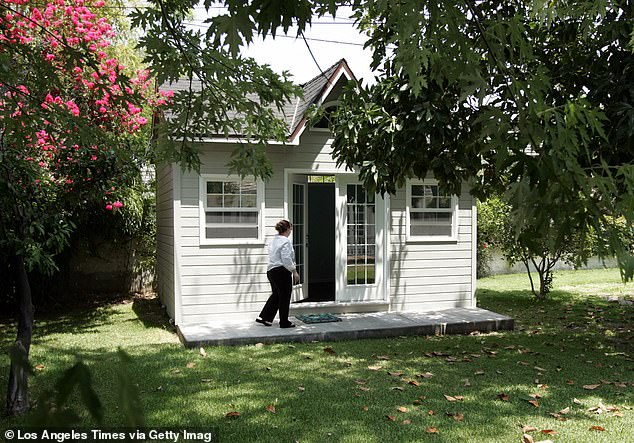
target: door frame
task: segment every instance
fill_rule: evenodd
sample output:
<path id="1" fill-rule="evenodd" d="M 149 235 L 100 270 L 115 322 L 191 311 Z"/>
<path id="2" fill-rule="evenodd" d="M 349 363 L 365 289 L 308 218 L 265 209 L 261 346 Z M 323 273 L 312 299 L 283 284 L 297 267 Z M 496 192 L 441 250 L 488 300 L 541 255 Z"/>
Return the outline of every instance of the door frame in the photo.
<path id="1" fill-rule="evenodd" d="M 338 228 L 341 223 L 342 212 L 346 208 L 341 206 L 339 197 L 340 189 L 340 183 L 349 181 L 353 177 L 358 177 L 358 172 L 352 171 L 344 171 L 334 168 L 321 169 L 301 168 L 285 168 L 284 172 L 283 205 L 283 217 L 289 219 L 291 212 L 291 201 L 290 188 L 292 183 L 291 175 L 295 174 L 312 175 L 335 175 L 335 224 Z M 388 303 L 390 286 L 390 234 L 391 230 L 390 209 L 390 196 L 386 193 L 384 200 L 382 245 L 383 257 L 382 281 L 380 287 L 377 283 L 378 298 L 368 301 L 341 300 L 335 293 L 335 302 L 316 302 L 316 305 L 323 306 L 345 304 Z M 346 248 L 341 249 L 341 236 L 336 230 L 335 235 L 336 246 L 335 251 L 336 291 L 340 290 L 339 280 L 345 279 L 346 268 L 342 270 L 339 264 L 345 262 L 347 255 Z M 377 212 L 376 217 L 381 216 Z M 305 200 L 305 205 L 309 204 Z M 309 256 L 305 252 L 305 257 Z"/>

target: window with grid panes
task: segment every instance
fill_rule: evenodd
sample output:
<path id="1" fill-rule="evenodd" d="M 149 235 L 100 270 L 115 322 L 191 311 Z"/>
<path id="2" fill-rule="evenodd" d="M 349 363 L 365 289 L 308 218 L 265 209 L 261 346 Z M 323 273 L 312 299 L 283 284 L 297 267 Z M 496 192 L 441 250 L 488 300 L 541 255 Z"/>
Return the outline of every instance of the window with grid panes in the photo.
<path id="1" fill-rule="evenodd" d="M 427 181 L 423 182 L 409 182 L 407 190 L 408 234 L 409 239 L 425 239 L 444 238 L 451 239 L 455 238 L 457 205 L 458 200 L 457 196 L 441 193 L 437 183 Z"/>
<path id="2" fill-rule="evenodd" d="M 350 183 L 347 187 L 347 219 L 346 223 L 347 235 L 347 285 L 354 285 L 375 284 L 375 252 L 376 248 L 375 195 L 367 192 L 363 185 Z"/>
<path id="3" fill-rule="evenodd" d="M 260 236 L 260 203 L 262 199 L 260 187 L 255 179 L 205 178 L 203 191 L 204 223 L 204 238 L 210 240 L 232 239 L 245 240 L 257 240 Z"/>

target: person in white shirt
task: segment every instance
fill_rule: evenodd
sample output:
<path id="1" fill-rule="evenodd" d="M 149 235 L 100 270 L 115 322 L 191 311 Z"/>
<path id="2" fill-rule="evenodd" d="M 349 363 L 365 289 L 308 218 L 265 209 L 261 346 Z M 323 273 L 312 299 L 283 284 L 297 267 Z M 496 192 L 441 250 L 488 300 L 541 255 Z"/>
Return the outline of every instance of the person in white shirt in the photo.
<path id="1" fill-rule="evenodd" d="M 267 277 L 271 285 L 272 293 L 262 310 L 256 321 L 257 322 L 266 326 L 271 326 L 274 318 L 279 309 L 280 328 L 291 328 L 296 326 L 288 318 L 293 283 L 299 283 L 299 277 L 294 260 L 294 250 L 289 237 L 292 231 L 292 224 L 287 220 L 280 220 L 275 227 L 278 233 L 269 246 L 269 263 L 267 267 Z"/>

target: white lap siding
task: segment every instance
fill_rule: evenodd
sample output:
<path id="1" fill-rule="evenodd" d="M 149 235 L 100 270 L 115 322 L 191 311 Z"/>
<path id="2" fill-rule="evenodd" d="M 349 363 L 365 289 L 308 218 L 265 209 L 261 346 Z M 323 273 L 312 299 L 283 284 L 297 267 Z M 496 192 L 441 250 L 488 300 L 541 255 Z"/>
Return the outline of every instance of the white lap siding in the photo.
<path id="1" fill-rule="evenodd" d="M 174 194 L 173 178 L 174 180 L 173 167 L 171 164 L 157 165 L 156 216 L 157 229 L 156 238 L 157 262 L 157 288 L 159 297 L 171 318 L 176 318 L 176 310 L 174 284 Z"/>
<path id="2" fill-rule="evenodd" d="M 330 137 L 327 133 L 306 131 L 302 137 L 300 146 L 271 146 L 267 148 L 273 167 L 273 176 L 265 183 L 264 243 L 257 245 L 200 245 L 199 175 L 194 172 L 183 172 L 175 175 L 178 182 L 176 237 L 176 267 L 178 274 L 172 280 L 177 288 L 176 319 L 179 324 L 205 323 L 237 318 L 249 320 L 257 316 L 271 291 L 266 277 L 267 253 L 266 246 L 275 233 L 274 226 L 284 215 L 285 168 L 330 173 L 338 169 L 331 155 Z M 475 278 L 474 271 L 475 262 L 473 236 L 473 199 L 466 191 L 460 196 L 458 216 L 458 241 L 450 242 L 405 243 L 405 189 L 391 197 L 389 261 L 390 276 L 389 283 L 390 311 L 431 310 L 459 306 L 473 306 L 475 302 L 473 295 Z M 231 144 L 206 144 L 201 148 L 201 174 L 214 174 L 227 175 L 227 165 L 235 146 Z"/>
<path id="3" fill-rule="evenodd" d="M 199 228 L 199 175 L 193 172 L 183 172 L 181 183 L 180 227 L 178 231 L 179 242 L 180 279 L 182 324 L 202 323 L 232 318 L 251 319 L 258 315 L 270 293 L 270 288 L 266 276 L 266 267 L 268 260 L 266 245 L 275 234 L 274 226 L 284 215 L 284 182 L 285 168 L 330 171 L 335 170 L 335 163 L 331 156 L 330 137 L 327 133 L 307 131 L 302 137 L 301 146 L 270 146 L 266 148 L 273 165 L 273 175 L 265 185 L 264 243 L 260 245 L 228 245 L 216 246 L 200 245 Z M 227 164 L 235 145 L 230 144 L 209 144 L 202 147 L 201 174 L 227 174 Z"/>
<path id="4" fill-rule="evenodd" d="M 406 242 L 406 193 L 404 189 L 398 191 L 396 195 L 391 197 L 390 274 L 390 311 L 424 311 L 456 307 L 468 307 L 475 306 L 474 290 L 475 280 L 474 268 L 475 264 L 474 241 L 475 230 L 472 226 L 475 212 L 473 199 L 463 186 L 463 192 L 459 199 L 458 218 L 458 241 L 426 242 Z"/>

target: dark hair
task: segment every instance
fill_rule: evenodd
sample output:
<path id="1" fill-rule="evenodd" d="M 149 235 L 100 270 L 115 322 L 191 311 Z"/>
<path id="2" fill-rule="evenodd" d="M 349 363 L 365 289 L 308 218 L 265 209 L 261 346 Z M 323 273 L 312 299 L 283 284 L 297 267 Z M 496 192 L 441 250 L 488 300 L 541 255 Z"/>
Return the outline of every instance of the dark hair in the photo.
<path id="1" fill-rule="evenodd" d="M 281 234 L 289 230 L 292 226 L 292 224 L 287 220 L 281 220 L 275 225 L 275 229 Z"/>

